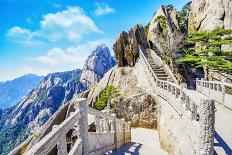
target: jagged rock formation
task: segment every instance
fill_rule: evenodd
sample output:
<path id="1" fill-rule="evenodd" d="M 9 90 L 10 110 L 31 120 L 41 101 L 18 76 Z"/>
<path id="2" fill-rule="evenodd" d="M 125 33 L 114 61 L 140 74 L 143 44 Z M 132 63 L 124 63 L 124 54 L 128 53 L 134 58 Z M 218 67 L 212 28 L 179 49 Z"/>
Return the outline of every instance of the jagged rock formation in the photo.
<path id="1" fill-rule="evenodd" d="M 192 2 L 191 9 L 189 17 L 189 30 L 190 32 L 194 31 L 205 30 L 212 30 L 216 28 L 220 28 L 231 29 L 232 27 L 232 17 L 231 19 L 232 14 L 231 9 L 232 11 L 232 4 L 231 0 L 217 0 L 213 1 L 209 0 L 193 0 Z"/>
<path id="2" fill-rule="evenodd" d="M 37 86 L 44 77 L 31 74 L 28 74 L 10 81 L 8 81 L 0 83 L 0 108 L 5 109 L 10 107 L 16 104 L 22 100 L 33 88 Z"/>
<path id="3" fill-rule="evenodd" d="M 5 154 L 13 148 L 21 143 L 26 138 L 35 131 L 42 125 L 64 104 L 70 101 L 75 95 L 85 91 L 90 86 L 100 80 L 101 77 L 114 65 L 114 61 L 109 52 L 107 46 L 101 45 L 93 52 L 86 62 L 84 68 L 83 75 L 82 70 L 78 69 L 77 70 L 59 73 L 54 73 L 47 75 L 35 89 L 31 91 L 25 99 L 19 104 L 13 107 L 2 112 L 0 123 L 0 154 Z M 87 81 L 85 77 L 92 74 L 94 78 L 91 78 Z M 110 65 L 106 67 L 106 65 Z"/>
<path id="4" fill-rule="evenodd" d="M 115 58 L 116 56 L 118 66 L 121 67 L 128 66 L 132 67 L 134 66 L 139 54 L 138 47 L 139 45 L 143 47 L 143 48 L 147 48 L 148 46 L 146 39 L 145 32 L 144 34 L 144 29 L 142 25 L 136 25 L 134 28 L 129 30 L 128 33 L 124 31 L 120 34 L 115 43 L 113 48 L 115 53 Z"/>
<path id="5" fill-rule="evenodd" d="M 86 87 L 88 87 L 95 84 L 99 82 L 99 78 L 100 80 L 108 70 L 114 66 L 115 66 L 115 61 L 113 57 L 111 56 L 109 48 L 105 45 L 103 44 L 99 46 L 98 46 L 96 50 L 88 57 L 84 65 L 83 70 L 80 81 Z"/>

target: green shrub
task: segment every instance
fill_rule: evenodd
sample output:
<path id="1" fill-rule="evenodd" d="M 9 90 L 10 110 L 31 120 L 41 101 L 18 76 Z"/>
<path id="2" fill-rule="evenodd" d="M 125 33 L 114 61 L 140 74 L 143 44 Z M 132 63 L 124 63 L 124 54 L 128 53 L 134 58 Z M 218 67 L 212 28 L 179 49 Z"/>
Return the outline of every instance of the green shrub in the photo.
<path id="1" fill-rule="evenodd" d="M 99 110 L 103 110 L 107 105 L 107 102 L 117 97 L 118 96 L 118 92 L 117 88 L 111 85 L 108 86 L 102 91 L 98 100 L 96 104 L 95 103 L 95 108 Z"/>
<path id="2" fill-rule="evenodd" d="M 145 25 L 144 30 L 146 37 L 148 34 L 148 32 L 150 23 L 146 25 Z"/>

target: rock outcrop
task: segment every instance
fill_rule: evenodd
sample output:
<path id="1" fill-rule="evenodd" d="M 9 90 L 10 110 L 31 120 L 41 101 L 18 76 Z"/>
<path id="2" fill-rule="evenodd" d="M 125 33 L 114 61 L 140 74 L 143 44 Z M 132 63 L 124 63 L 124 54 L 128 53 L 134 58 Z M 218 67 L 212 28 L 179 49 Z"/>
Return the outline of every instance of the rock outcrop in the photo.
<path id="1" fill-rule="evenodd" d="M 142 25 L 137 25 L 132 29 L 131 29 L 127 32 L 123 31 L 116 40 L 116 41 L 113 47 L 118 66 L 121 67 L 128 66 L 133 67 L 139 55 L 139 51 L 138 47 L 141 46 L 146 49 L 148 46 L 146 39 L 145 32 L 144 34 L 144 29 Z"/>
<path id="2" fill-rule="evenodd" d="M 156 47 L 159 51 L 162 47 L 162 46 L 159 42 L 160 33 L 167 32 L 170 37 L 172 33 L 176 30 L 180 30 L 179 23 L 177 19 L 176 9 L 175 11 L 174 9 L 168 10 L 166 6 L 161 6 L 151 20 L 149 24 L 148 32 L 148 36 L 147 36 L 150 47 L 150 48 L 155 49 Z"/>
<path id="3" fill-rule="evenodd" d="M 219 28 L 232 29 L 232 5 L 232 1 L 230 0 L 213 0 L 215 1 L 209 0 L 193 0 L 192 2 L 191 9 L 189 17 L 189 31 L 191 32 L 193 31 L 212 30 L 216 28 Z"/>
<path id="4" fill-rule="evenodd" d="M 115 67 L 109 71 L 99 83 L 93 88 L 91 88 L 87 98 L 89 104 L 90 104 L 93 108 L 99 97 L 101 92 L 105 89 L 107 85 L 111 85 L 115 86 L 118 90 L 120 95 L 112 101 L 110 106 L 111 108 L 110 113 L 116 113 L 117 117 L 121 118 L 125 118 L 127 120 L 132 122 L 132 126 L 137 127 L 143 127 L 156 129 L 157 125 L 157 114 L 158 116 L 157 105 L 155 99 L 150 95 L 143 90 L 139 85 L 146 85 L 149 87 L 147 83 L 140 83 L 137 78 L 145 79 L 144 75 L 138 75 L 138 73 L 141 73 L 142 68 L 136 67 L 141 65 L 137 65 L 134 67 L 123 67 L 119 68 Z"/>
<path id="5" fill-rule="evenodd" d="M 103 45 L 99 45 L 96 50 L 92 52 L 92 53 L 87 59 L 85 62 L 82 73 L 80 81 L 85 87 L 89 87 L 99 82 L 99 81 L 108 70 L 114 66 L 115 66 L 115 61 L 113 57 L 111 56 L 109 48 L 106 45 L 102 44 Z"/>

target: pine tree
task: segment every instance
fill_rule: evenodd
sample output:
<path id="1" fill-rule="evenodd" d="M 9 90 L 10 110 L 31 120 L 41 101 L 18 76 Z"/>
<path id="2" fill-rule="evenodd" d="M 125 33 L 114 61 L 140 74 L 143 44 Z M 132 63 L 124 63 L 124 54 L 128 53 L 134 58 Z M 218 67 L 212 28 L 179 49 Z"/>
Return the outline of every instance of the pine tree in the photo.
<path id="1" fill-rule="evenodd" d="M 222 47 L 224 45 L 232 44 L 232 30 L 227 30 L 223 28 L 218 28 L 214 30 L 209 32 L 207 31 L 197 32 L 189 35 L 188 41 L 191 45 L 192 44 L 196 46 L 194 48 L 190 48 L 184 53 L 184 57 L 178 60 L 178 62 L 182 62 L 194 68 L 206 66 L 210 68 L 219 70 L 225 72 L 230 73 L 232 72 L 232 49 L 230 49 L 231 51 L 224 51 Z"/>

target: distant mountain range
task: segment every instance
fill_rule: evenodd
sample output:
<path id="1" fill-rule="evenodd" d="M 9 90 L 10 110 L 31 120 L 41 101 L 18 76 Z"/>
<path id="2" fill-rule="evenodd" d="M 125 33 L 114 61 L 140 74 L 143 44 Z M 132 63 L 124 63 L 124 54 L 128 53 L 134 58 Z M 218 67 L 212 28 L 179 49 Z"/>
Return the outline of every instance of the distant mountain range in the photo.
<path id="1" fill-rule="evenodd" d="M 46 76 L 35 89 L 34 89 L 25 97 L 23 101 L 11 108 L 1 111 L 0 109 L 0 154 L 4 155 L 10 152 L 14 148 L 26 139 L 33 132 L 46 122 L 49 118 L 53 114 L 59 109 L 59 107 L 71 100 L 75 94 L 78 94 L 86 90 L 93 85 L 99 82 L 105 73 L 115 65 L 115 60 L 111 55 L 109 49 L 104 45 L 99 45 L 91 54 L 86 60 L 82 70 L 78 69 L 72 71 L 56 73 L 52 73 Z"/>
<path id="2" fill-rule="evenodd" d="M 2 82 L 0 82 L 0 109 L 5 109 L 10 107 L 18 103 L 34 88 L 39 84 L 44 77 L 31 74 L 28 74 L 10 81 Z"/>

